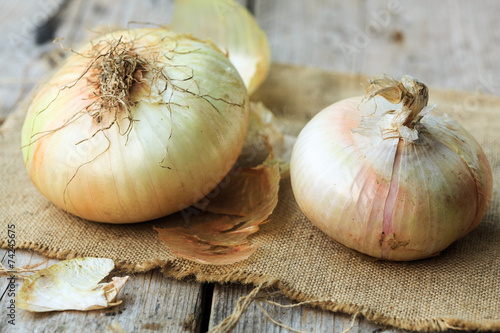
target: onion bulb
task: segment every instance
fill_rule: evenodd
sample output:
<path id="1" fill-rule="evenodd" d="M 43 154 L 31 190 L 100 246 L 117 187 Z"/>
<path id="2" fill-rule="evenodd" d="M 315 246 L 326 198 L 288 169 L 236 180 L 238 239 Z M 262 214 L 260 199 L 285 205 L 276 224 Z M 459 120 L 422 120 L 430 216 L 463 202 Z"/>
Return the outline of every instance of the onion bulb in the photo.
<path id="1" fill-rule="evenodd" d="M 243 6 L 233 0 L 176 0 L 174 10 L 173 19 L 169 27 L 177 32 L 190 33 L 202 39 L 208 38 L 227 54 L 230 60 L 238 71 L 246 85 L 250 95 L 260 86 L 267 76 L 270 66 L 270 48 L 266 34 L 260 27 L 254 16 Z"/>
<path id="2" fill-rule="evenodd" d="M 144 28 L 118 31 L 103 35 L 74 53 L 61 68 L 38 92 L 30 105 L 22 131 L 22 140 L 25 165 L 33 182 L 43 195 L 62 209 L 88 220 L 113 223 L 127 223 L 145 221 L 164 216 L 188 207 L 211 191 L 233 166 L 243 147 L 249 120 L 249 105 L 247 91 L 240 76 L 225 54 L 212 43 L 200 41 L 189 35 L 177 34 L 168 30 Z"/>
<path id="3" fill-rule="evenodd" d="M 316 115 L 302 130 L 293 149 L 290 169 L 293 190 L 297 203 L 308 219 L 331 238 L 344 246 L 372 257 L 389 260 L 413 260 L 437 255 L 454 241 L 464 236 L 478 225 L 486 213 L 492 194 L 492 173 L 486 157 L 480 146 L 468 132 L 446 114 L 428 105 L 428 87 L 409 76 L 404 76 L 400 82 L 384 75 L 372 79 L 367 96 L 346 99 L 333 104 Z"/>

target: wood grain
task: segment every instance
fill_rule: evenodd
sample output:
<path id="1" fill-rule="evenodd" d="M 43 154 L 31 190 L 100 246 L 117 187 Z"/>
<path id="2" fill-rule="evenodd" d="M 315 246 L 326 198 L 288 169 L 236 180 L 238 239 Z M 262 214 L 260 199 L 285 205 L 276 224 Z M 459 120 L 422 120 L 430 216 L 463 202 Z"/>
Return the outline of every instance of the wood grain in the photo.
<path id="1" fill-rule="evenodd" d="M 467 0 L 437 2 L 429 0 L 417 1 L 395 0 L 317 1 L 255 0 L 255 14 L 260 24 L 268 34 L 274 61 L 313 66 L 343 72 L 353 72 L 369 75 L 388 73 L 396 77 L 408 74 L 418 78 L 430 86 L 458 90 L 478 91 L 490 94 L 500 95 L 500 81 L 494 76 L 500 73 L 497 57 L 500 52 L 500 31 L 497 27 L 497 18 L 491 13 L 500 11 L 500 3 L 496 1 L 475 2 Z"/>
<path id="2" fill-rule="evenodd" d="M 237 333 L 256 332 L 289 332 L 288 327 L 301 332 L 343 332 L 347 330 L 352 333 L 371 332 L 403 332 L 400 330 L 392 330 L 365 320 L 361 317 L 354 317 L 343 314 L 337 314 L 333 315 L 329 312 L 320 310 L 307 305 L 291 308 L 284 308 L 271 304 L 260 302 L 261 306 L 267 313 L 269 317 L 265 314 L 259 306 L 254 302 L 241 317 L 235 327 L 233 332 Z M 214 291 L 210 322 L 210 328 L 214 328 L 228 316 L 231 315 L 239 299 L 249 294 L 254 287 L 245 285 L 231 284 L 216 285 Z M 283 296 L 272 296 L 265 299 L 284 305 L 290 305 L 296 303 Z M 285 326 L 280 326 L 272 322 L 271 318 Z"/>

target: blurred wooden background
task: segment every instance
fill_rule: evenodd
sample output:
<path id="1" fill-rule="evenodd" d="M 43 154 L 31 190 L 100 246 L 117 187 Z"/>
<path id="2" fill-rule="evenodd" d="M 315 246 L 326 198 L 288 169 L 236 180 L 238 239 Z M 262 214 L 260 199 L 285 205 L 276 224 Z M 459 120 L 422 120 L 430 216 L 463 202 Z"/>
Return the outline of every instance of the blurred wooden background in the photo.
<path id="1" fill-rule="evenodd" d="M 500 2 L 463 0 L 459 1 L 365 0 L 348 1 L 328 0 L 240 0 L 256 17 L 262 28 L 267 32 L 271 47 L 273 61 L 318 67 L 329 70 L 370 75 L 386 73 L 399 77 L 408 73 L 435 88 L 471 91 L 478 94 L 500 95 L 500 33 L 499 24 Z M 132 27 L 140 25 L 131 22 L 145 22 L 162 25 L 170 21 L 174 0 L 129 0 L 117 1 L 93 0 L 30 0 L 16 1 L 0 0 L 0 123 L 11 113 L 36 85 L 56 67 L 64 55 L 60 48 L 51 43 L 54 38 L 64 38 L 64 46 L 76 46 L 90 35 L 91 30 L 107 27 Z M 217 324 L 232 312 L 238 299 L 251 291 L 251 286 L 202 284 L 193 281 L 176 281 L 165 277 L 156 271 L 132 277 L 123 294 L 124 303 L 118 308 L 87 313 L 70 312 L 50 314 L 33 314 L 17 309 L 17 327 L 8 326 L 6 316 L 0 316 L 0 331 L 25 332 L 191 332 L 203 332 Z M 283 309 L 265 305 L 264 307 L 273 318 L 296 330 L 308 332 L 341 332 L 351 327 L 351 318 L 345 315 L 326 312 L 306 307 Z M 236 327 L 235 332 L 288 332 L 272 323 L 256 305 L 252 305 Z M 351 332 L 368 332 L 395 331 L 369 322 L 361 318 L 355 318 Z M 15 263 L 20 266 L 45 261 L 40 255 L 20 250 Z M 474 100 L 461 104 L 465 108 L 474 109 Z M 4 313 L 6 298 L 0 300 L 0 314 Z M 282 297 L 273 299 L 288 305 L 292 302 Z M 2 293 L 8 283 L 3 278 L 0 282 Z M 56 262 L 50 259 L 44 266 Z"/>

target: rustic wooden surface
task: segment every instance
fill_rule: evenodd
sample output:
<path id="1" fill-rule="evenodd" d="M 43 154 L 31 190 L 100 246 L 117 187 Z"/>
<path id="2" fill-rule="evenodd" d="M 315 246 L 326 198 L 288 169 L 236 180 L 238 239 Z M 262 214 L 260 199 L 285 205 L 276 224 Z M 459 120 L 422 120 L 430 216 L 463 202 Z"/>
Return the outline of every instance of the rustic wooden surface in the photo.
<path id="1" fill-rule="evenodd" d="M 370 1 L 310 0 L 306 1 L 276 0 L 239 0 L 253 12 L 268 35 L 274 61 L 306 65 L 332 70 L 370 75 L 385 72 L 397 77 L 406 74 L 412 75 L 434 87 L 500 95 L 500 66 L 498 60 L 500 52 L 500 32 L 497 15 L 500 11 L 500 1 L 424 1 L 382 0 Z M 65 46 L 76 46 L 94 30 L 109 27 L 134 26 L 134 21 L 166 25 L 170 20 L 173 1 L 150 0 L 146 1 L 132 0 L 115 1 L 95 0 L 30 0 L 16 1 L 0 0 L 0 43 L 0 123 L 22 100 L 60 61 L 63 52 L 50 42 L 57 37 L 63 37 Z M 9 325 L 4 314 L 9 299 L 3 291 L 7 289 L 7 278 L 0 279 L 0 332 L 203 332 L 215 326 L 233 311 L 238 299 L 251 291 L 253 287 L 234 284 L 226 285 L 201 284 L 194 281 L 178 281 L 164 277 L 157 270 L 148 273 L 133 275 L 121 294 L 124 303 L 116 308 L 85 313 L 73 312 L 34 314 L 18 309 L 16 313 L 16 326 Z M 263 304 L 264 308 L 273 319 L 296 330 L 307 332 L 341 332 L 350 328 L 352 332 L 397 332 L 359 318 L 352 321 L 349 316 L 323 311 L 309 307 L 284 308 Z M 285 332 L 290 331 L 273 323 L 256 304 L 252 304 L 235 328 L 234 332 Z M 42 262 L 45 267 L 56 262 L 26 251 L 17 251 L 15 259 L 17 266 Z M 285 304 L 294 303 L 281 296 L 274 296 L 272 300 Z M 474 108 L 474 100 L 461 107 Z M 0 255 L 4 264 L 6 251 L 1 250 Z"/>

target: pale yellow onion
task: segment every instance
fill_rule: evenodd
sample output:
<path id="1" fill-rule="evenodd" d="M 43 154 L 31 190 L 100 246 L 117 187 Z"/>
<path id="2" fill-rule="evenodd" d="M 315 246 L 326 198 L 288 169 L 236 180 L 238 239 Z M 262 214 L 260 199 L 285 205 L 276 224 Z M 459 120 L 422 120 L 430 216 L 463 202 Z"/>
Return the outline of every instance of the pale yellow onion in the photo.
<path id="1" fill-rule="evenodd" d="M 51 201 L 68 212 L 89 220 L 116 223 L 126 223 L 144 221 L 164 216 L 189 206 L 203 197 L 226 175 L 240 154 L 248 126 L 249 112 L 247 91 L 237 71 L 222 52 L 210 42 L 203 42 L 186 35 L 179 35 L 164 29 L 138 29 L 118 31 L 103 36 L 71 56 L 51 80 L 40 89 L 29 108 L 22 134 L 23 151 L 26 167 L 34 184 Z M 91 51 L 93 45 L 105 45 L 119 41 L 135 53 L 146 59 L 157 69 L 133 74 L 143 83 L 135 83 L 130 89 L 132 126 L 123 111 L 118 113 L 119 123 L 105 129 L 113 118 L 113 112 L 103 112 L 101 124 L 84 110 L 95 100 L 96 85 L 90 83 L 92 71 L 79 78 L 96 56 Z"/>
<path id="2" fill-rule="evenodd" d="M 445 114 L 427 106 L 419 116 L 427 112 L 421 120 L 417 115 L 415 129 L 402 125 L 394 118 L 403 111 L 402 104 L 392 104 L 383 97 L 398 102 L 398 89 L 402 86 L 415 86 L 416 82 L 410 77 L 405 77 L 402 84 L 396 82 L 382 83 L 378 91 L 367 98 L 357 97 L 340 101 L 328 107 L 315 116 L 302 130 L 292 153 L 291 174 L 294 195 L 304 214 L 321 230 L 334 240 L 350 248 L 373 257 L 391 260 L 412 260 L 435 255 L 477 226 L 485 214 L 491 198 L 492 188 L 492 176 L 489 164 L 480 146 L 467 131 Z"/>
<path id="3" fill-rule="evenodd" d="M 229 58 L 239 72 L 250 94 L 258 88 L 267 76 L 271 62 L 270 47 L 266 35 L 250 12 L 234 0 L 176 0 L 173 17 L 170 27 L 174 30 L 180 32 L 192 33 L 199 38 L 212 40 L 216 45 L 228 54 Z"/>

